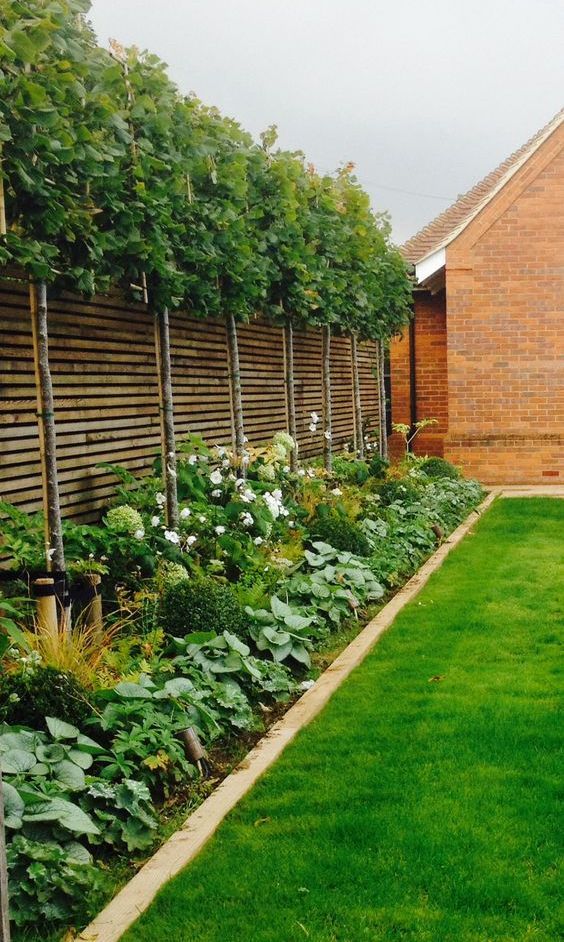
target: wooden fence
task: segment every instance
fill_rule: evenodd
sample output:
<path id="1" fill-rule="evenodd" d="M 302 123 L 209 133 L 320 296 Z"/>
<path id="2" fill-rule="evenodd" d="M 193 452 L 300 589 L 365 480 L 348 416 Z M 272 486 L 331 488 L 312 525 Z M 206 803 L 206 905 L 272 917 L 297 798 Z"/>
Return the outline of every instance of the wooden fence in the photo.
<path id="1" fill-rule="evenodd" d="M 160 447 L 159 398 L 153 320 L 143 304 L 132 304 L 116 293 L 87 301 L 69 296 L 49 301 L 50 362 L 53 379 L 57 433 L 57 455 L 63 516 L 92 520 L 114 491 L 115 479 L 96 465 L 103 460 L 121 464 L 136 472 L 148 471 Z M 0 281 L 0 496 L 29 511 L 42 507 L 42 483 L 36 410 L 36 392 L 28 289 L 21 281 Z M 178 312 L 170 318 L 170 330 L 176 433 L 179 441 L 189 432 L 199 433 L 210 443 L 231 443 L 232 417 L 228 376 L 225 327 L 221 321 L 202 321 Z M 238 328 L 246 436 L 253 445 L 265 442 L 278 430 L 287 429 L 284 380 L 284 350 L 282 330 L 259 319 Z M 318 330 L 295 331 L 296 402 L 300 455 L 321 453 L 321 433 L 312 436 L 308 429 L 311 411 L 322 412 L 321 363 L 321 335 Z M 349 338 L 334 337 L 332 343 L 333 446 L 337 450 L 353 437 L 353 397 Z M 359 344 L 361 395 L 365 425 L 378 433 L 378 390 L 374 372 L 377 351 L 373 343 Z"/>

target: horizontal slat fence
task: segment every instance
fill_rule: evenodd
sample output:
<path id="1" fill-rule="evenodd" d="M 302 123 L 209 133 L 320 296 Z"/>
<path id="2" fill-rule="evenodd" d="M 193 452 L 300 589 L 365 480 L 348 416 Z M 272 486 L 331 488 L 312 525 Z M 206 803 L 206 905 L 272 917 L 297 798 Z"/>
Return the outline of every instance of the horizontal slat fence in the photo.
<path id="1" fill-rule="evenodd" d="M 119 463 L 138 473 L 149 471 L 160 446 L 159 402 L 153 319 L 144 306 L 132 304 L 116 293 L 87 300 L 67 296 L 49 301 L 50 360 L 55 398 L 58 462 L 63 516 L 92 520 L 114 491 L 115 479 L 96 465 L 102 461 Z M 27 285 L 21 282 L 0 280 L 0 496 L 27 510 L 41 509 L 42 492 L 31 325 Z M 221 321 L 200 320 L 178 312 L 169 319 L 176 432 L 179 440 L 189 432 L 199 433 L 210 443 L 231 443 L 232 423 L 225 328 Z M 238 327 L 246 436 L 252 444 L 265 443 L 277 431 L 286 429 L 283 329 L 258 319 Z M 301 456 L 321 453 L 321 433 L 312 436 L 308 429 L 311 411 L 322 413 L 321 332 L 311 329 L 294 331 L 297 422 Z M 332 337 L 333 447 L 339 449 L 353 437 L 352 381 L 349 340 L 344 337 Z M 364 418 L 375 432 L 378 424 L 377 384 L 372 371 L 376 361 L 374 344 L 359 344 L 361 392 Z"/>

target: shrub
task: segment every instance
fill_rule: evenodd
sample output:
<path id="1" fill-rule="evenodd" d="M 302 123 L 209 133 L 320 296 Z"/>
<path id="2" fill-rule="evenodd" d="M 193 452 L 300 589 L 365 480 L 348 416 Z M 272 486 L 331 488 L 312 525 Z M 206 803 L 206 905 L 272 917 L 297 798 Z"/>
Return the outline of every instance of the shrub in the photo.
<path id="1" fill-rule="evenodd" d="M 373 455 L 368 464 L 369 473 L 371 477 L 379 478 L 384 478 L 387 470 L 389 466 L 389 462 L 384 458 L 379 455 Z"/>
<path id="2" fill-rule="evenodd" d="M 436 456 L 425 459 L 420 465 L 420 469 L 430 478 L 441 478 L 460 479 L 460 473 L 458 469 L 444 458 Z"/>
<path id="3" fill-rule="evenodd" d="M 363 484 L 369 476 L 369 466 L 365 461 L 358 459 L 341 456 L 336 456 L 333 460 L 333 472 L 338 479 L 354 484 Z"/>
<path id="4" fill-rule="evenodd" d="M 421 490 L 413 481 L 407 478 L 391 479 L 386 481 L 380 486 L 379 491 L 382 505 L 387 506 L 397 501 L 404 503 L 413 503 L 418 501 L 421 496 Z"/>
<path id="5" fill-rule="evenodd" d="M 0 720 L 11 725 L 21 725 L 43 730 L 46 716 L 51 716 L 65 720 L 74 725 L 81 727 L 92 714 L 92 710 L 86 690 L 71 673 L 50 667 L 39 667 L 27 673 L 0 674 Z"/>
<path id="6" fill-rule="evenodd" d="M 312 536 L 316 539 L 326 543 L 338 550 L 350 552 L 359 556 L 369 556 L 371 552 L 371 545 L 359 525 L 346 516 L 333 512 L 325 514 L 321 513 L 311 526 Z"/>
<path id="7" fill-rule="evenodd" d="M 162 627 L 167 634 L 174 637 L 181 637 L 193 632 L 206 631 L 214 631 L 220 634 L 225 630 L 238 635 L 244 634 L 247 621 L 242 608 L 230 587 L 208 577 L 196 579 L 182 580 L 166 588 L 160 608 L 160 619 Z"/>

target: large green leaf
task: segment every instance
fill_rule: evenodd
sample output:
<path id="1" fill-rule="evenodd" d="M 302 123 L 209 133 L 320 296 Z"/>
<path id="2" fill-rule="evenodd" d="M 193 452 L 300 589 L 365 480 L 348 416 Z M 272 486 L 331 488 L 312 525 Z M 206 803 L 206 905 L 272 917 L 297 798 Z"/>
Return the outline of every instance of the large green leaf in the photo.
<path id="1" fill-rule="evenodd" d="M 58 739 L 76 739 L 80 731 L 74 726 L 60 719 L 52 717 L 46 717 L 46 725 L 53 738 Z"/>

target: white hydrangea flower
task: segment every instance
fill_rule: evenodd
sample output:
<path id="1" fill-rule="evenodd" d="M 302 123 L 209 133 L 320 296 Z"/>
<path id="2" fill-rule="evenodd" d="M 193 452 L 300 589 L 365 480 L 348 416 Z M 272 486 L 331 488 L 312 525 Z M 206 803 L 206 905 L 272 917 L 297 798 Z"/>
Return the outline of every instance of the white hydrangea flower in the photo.
<path id="1" fill-rule="evenodd" d="M 168 541 L 174 544 L 179 544 L 180 540 L 178 533 L 174 530 L 164 530 L 164 538 Z"/>
<path id="2" fill-rule="evenodd" d="M 217 485 L 222 483 L 222 477 L 220 469 L 215 469 L 210 475 L 210 481 L 212 484 Z"/>
<path id="3" fill-rule="evenodd" d="M 252 515 L 248 512 L 244 512 L 240 514 L 240 519 L 244 527 L 251 527 L 254 523 L 254 519 Z"/>
<path id="4" fill-rule="evenodd" d="M 238 488 L 239 488 L 245 483 L 245 479 L 243 478 L 237 478 L 235 482 L 235 487 Z"/>
<path id="5" fill-rule="evenodd" d="M 256 495 L 250 488 L 246 488 L 245 490 L 240 493 L 240 498 L 243 502 L 250 503 L 256 500 Z"/>
<path id="6" fill-rule="evenodd" d="M 186 542 L 187 546 L 190 547 L 196 542 L 197 538 L 195 535 L 191 535 L 187 537 Z"/>
<path id="7" fill-rule="evenodd" d="M 212 489 L 211 495 L 212 497 L 217 498 L 221 497 L 222 493 L 223 492 L 219 489 L 214 489 L 213 491 Z"/>
<path id="8" fill-rule="evenodd" d="M 214 530 L 217 535 L 221 535 L 225 533 L 227 531 L 226 530 L 225 526 L 219 525 L 214 528 Z"/>
<path id="9" fill-rule="evenodd" d="M 159 507 L 163 507 L 166 503 L 166 499 L 165 495 L 161 492 L 157 492 L 155 496 L 155 498 L 156 502 Z"/>

